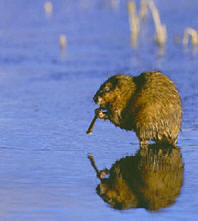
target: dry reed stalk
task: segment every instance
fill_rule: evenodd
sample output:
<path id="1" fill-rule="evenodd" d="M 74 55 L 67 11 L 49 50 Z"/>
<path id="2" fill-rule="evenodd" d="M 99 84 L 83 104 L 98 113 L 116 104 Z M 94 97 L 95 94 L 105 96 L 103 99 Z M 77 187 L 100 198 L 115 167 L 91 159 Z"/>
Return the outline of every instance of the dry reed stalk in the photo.
<path id="1" fill-rule="evenodd" d="M 48 2 L 45 2 L 44 7 L 45 13 L 48 15 L 52 14 L 53 8 L 53 6 L 51 2 L 50 1 L 46 1 Z"/>
<path id="2" fill-rule="evenodd" d="M 120 5 L 120 0 L 111 0 L 110 2 L 113 9 L 118 9 Z"/>
<path id="3" fill-rule="evenodd" d="M 184 32 L 183 43 L 184 46 L 187 46 L 189 42 L 189 36 L 191 36 L 191 42 L 194 48 L 197 46 L 198 42 L 198 34 L 196 30 L 192 28 L 186 28 Z"/>
<path id="4" fill-rule="evenodd" d="M 161 24 L 159 13 L 153 1 L 150 1 L 148 4 L 149 7 L 152 13 L 153 18 L 155 25 L 156 30 L 156 34 L 155 39 L 158 45 L 160 46 L 164 46 L 166 42 L 167 38 L 167 33 L 166 26 Z"/>
<path id="5" fill-rule="evenodd" d="M 67 40 L 66 36 L 62 34 L 61 36 L 60 34 L 59 41 L 59 42 L 61 50 L 65 50 L 65 49 L 67 45 Z"/>
<path id="6" fill-rule="evenodd" d="M 129 17 L 129 21 L 131 33 L 131 40 L 133 48 L 136 48 L 137 46 L 137 39 L 139 31 L 139 17 L 137 15 L 136 11 L 136 7 L 135 2 L 131 1 L 129 1 L 128 4 Z"/>
<path id="7" fill-rule="evenodd" d="M 148 14 L 148 4 L 147 0 L 141 0 L 140 6 L 139 19 L 141 19 L 141 20 L 146 18 Z"/>

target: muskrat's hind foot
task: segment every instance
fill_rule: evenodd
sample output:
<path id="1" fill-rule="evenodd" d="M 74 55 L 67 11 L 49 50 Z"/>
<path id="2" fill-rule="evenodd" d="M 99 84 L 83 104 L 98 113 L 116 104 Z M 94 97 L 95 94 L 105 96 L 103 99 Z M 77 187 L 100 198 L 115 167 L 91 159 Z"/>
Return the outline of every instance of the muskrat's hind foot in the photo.
<path id="1" fill-rule="evenodd" d="M 140 148 L 146 148 L 147 146 L 147 141 L 145 140 L 139 140 Z"/>
<path id="2" fill-rule="evenodd" d="M 177 145 L 177 139 L 175 139 L 172 143 L 172 144 L 175 148 Z"/>

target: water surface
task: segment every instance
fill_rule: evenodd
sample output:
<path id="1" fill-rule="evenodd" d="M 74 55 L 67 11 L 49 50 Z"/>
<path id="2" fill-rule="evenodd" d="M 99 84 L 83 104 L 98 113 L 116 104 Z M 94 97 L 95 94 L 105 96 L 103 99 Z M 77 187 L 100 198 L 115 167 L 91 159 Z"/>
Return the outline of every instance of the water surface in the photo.
<path id="1" fill-rule="evenodd" d="M 53 12 L 50 16 L 46 16 L 43 9 L 44 1 L 30 1 L 18 0 L 14 5 L 12 0 L 0 0 L 0 125 L 0 192 L 1 200 L 0 204 L 1 220 L 39 220 L 43 221 L 58 220 L 85 221 L 116 220 L 148 220 L 169 221 L 198 220 L 198 195 L 197 191 L 198 185 L 198 97 L 197 54 L 190 49 L 185 51 L 181 43 L 184 29 L 188 26 L 198 29 L 197 1 L 178 0 L 174 1 L 156 0 L 156 5 L 160 12 L 162 22 L 167 25 L 168 39 L 163 56 L 158 56 L 158 49 L 154 41 L 154 25 L 150 14 L 143 24 L 139 37 L 137 50 L 131 49 L 128 19 L 127 1 L 99 0 L 57 1 L 53 3 Z M 123 210 L 114 209 L 96 193 L 96 188 L 99 182 L 87 156 L 90 152 L 93 156 L 99 169 L 110 168 L 117 160 L 130 156 L 134 156 L 138 150 L 138 140 L 133 132 L 125 132 L 107 122 L 97 121 L 92 135 L 88 137 L 85 133 L 94 113 L 95 105 L 91 99 L 101 83 L 114 73 L 129 73 L 137 75 L 143 71 L 153 69 L 160 70 L 168 75 L 176 84 L 181 96 L 183 105 L 183 118 L 182 131 L 179 136 L 178 143 L 184 167 L 182 185 L 174 203 L 157 211 L 152 212 L 144 208 L 138 208 Z M 68 43 L 65 53 L 61 52 L 59 46 L 59 38 L 60 34 L 66 34 Z M 178 35 L 180 40 L 179 44 L 175 44 L 174 39 Z"/>

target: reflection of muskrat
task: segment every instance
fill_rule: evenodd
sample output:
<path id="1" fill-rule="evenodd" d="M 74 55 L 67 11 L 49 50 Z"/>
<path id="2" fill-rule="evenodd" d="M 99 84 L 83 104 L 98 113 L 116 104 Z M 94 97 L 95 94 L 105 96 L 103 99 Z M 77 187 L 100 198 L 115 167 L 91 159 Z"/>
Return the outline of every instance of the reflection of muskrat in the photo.
<path id="1" fill-rule="evenodd" d="M 104 119 L 109 119 L 114 125 L 127 130 L 134 130 L 139 140 L 141 145 L 146 144 L 148 140 L 152 140 L 158 143 L 168 143 L 174 145 L 177 143 L 177 137 L 180 130 L 182 115 L 181 101 L 177 90 L 173 82 L 168 77 L 157 71 L 152 71 L 150 72 L 145 72 L 136 77 L 133 77 L 121 74 L 113 76 L 103 83 L 93 98 L 96 104 L 97 104 L 101 107 L 96 110 L 96 117 Z M 106 112 L 102 112 L 101 108 L 107 111 Z"/>
<path id="2" fill-rule="evenodd" d="M 97 168 L 97 174 L 101 182 L 97 187 L 97 192 L 100 197 L 114 208 L 118 209 L 141 208 L 145 208 L 149 210 L 157 210 L 172 205 L 179 194 L 183 183 L 183 166 L 182 157 L 180 152 L 180 148 L 176 147 L 173 148 L 164 146 L 159 146 L 154 144 L 152 145 L 148 145 L 148 148 L 140 148 L 134 156 L 129 156 L 122 158 L 114 163 L 109 170 L 107 169 L 100 171 Z M 108 173 L 108 178 L 104 175 Z"/>

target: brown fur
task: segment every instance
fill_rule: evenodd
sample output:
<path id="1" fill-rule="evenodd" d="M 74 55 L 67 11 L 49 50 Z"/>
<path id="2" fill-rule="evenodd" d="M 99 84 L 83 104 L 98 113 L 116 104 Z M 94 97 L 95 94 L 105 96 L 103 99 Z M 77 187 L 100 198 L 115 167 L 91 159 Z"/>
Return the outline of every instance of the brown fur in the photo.
<path id="1" fill-rule="evenodd" d="M 142 149 L 142 148 L 137 152 L 135 156 L 128 156 L 119 160 L 114 163 L 109 171 L 109 177 L 107 178 L 101 179 L 101 183 L 97 187 L 97 192 L 105 202 L 109 203 L 112 207 L 117 209 L 140 208 L 145 208 L 149 210 L 157 210 L 172 205 L 179 194 L 183 183 L 183 163 L 179 147 L 171 148 L 166 148 L 153 145 L 149 145 L 148 148 Z"/>
<path id="2" fill-rule="evenodd" d="M 134 130 L 141 144 L 146 144 L 148 140 L 152 140 L 158 143 L 169 143 L 175 145 L 177 142 L 177 137 L 180 130 L 182 115 L 181 101 L 177 90 L 173 82 L 168 77 L 157 71 L 152 71 L 143 73 L 137 77 L 133 77 L 121 74 L 113 76 L 103 83 L 93 98 L 95 103 L 99 105 L 101 109 L 104 109 L 108 112 L 103 112 L 100 118 L 109 119 L 114 125 L 127 130 Z"/>

